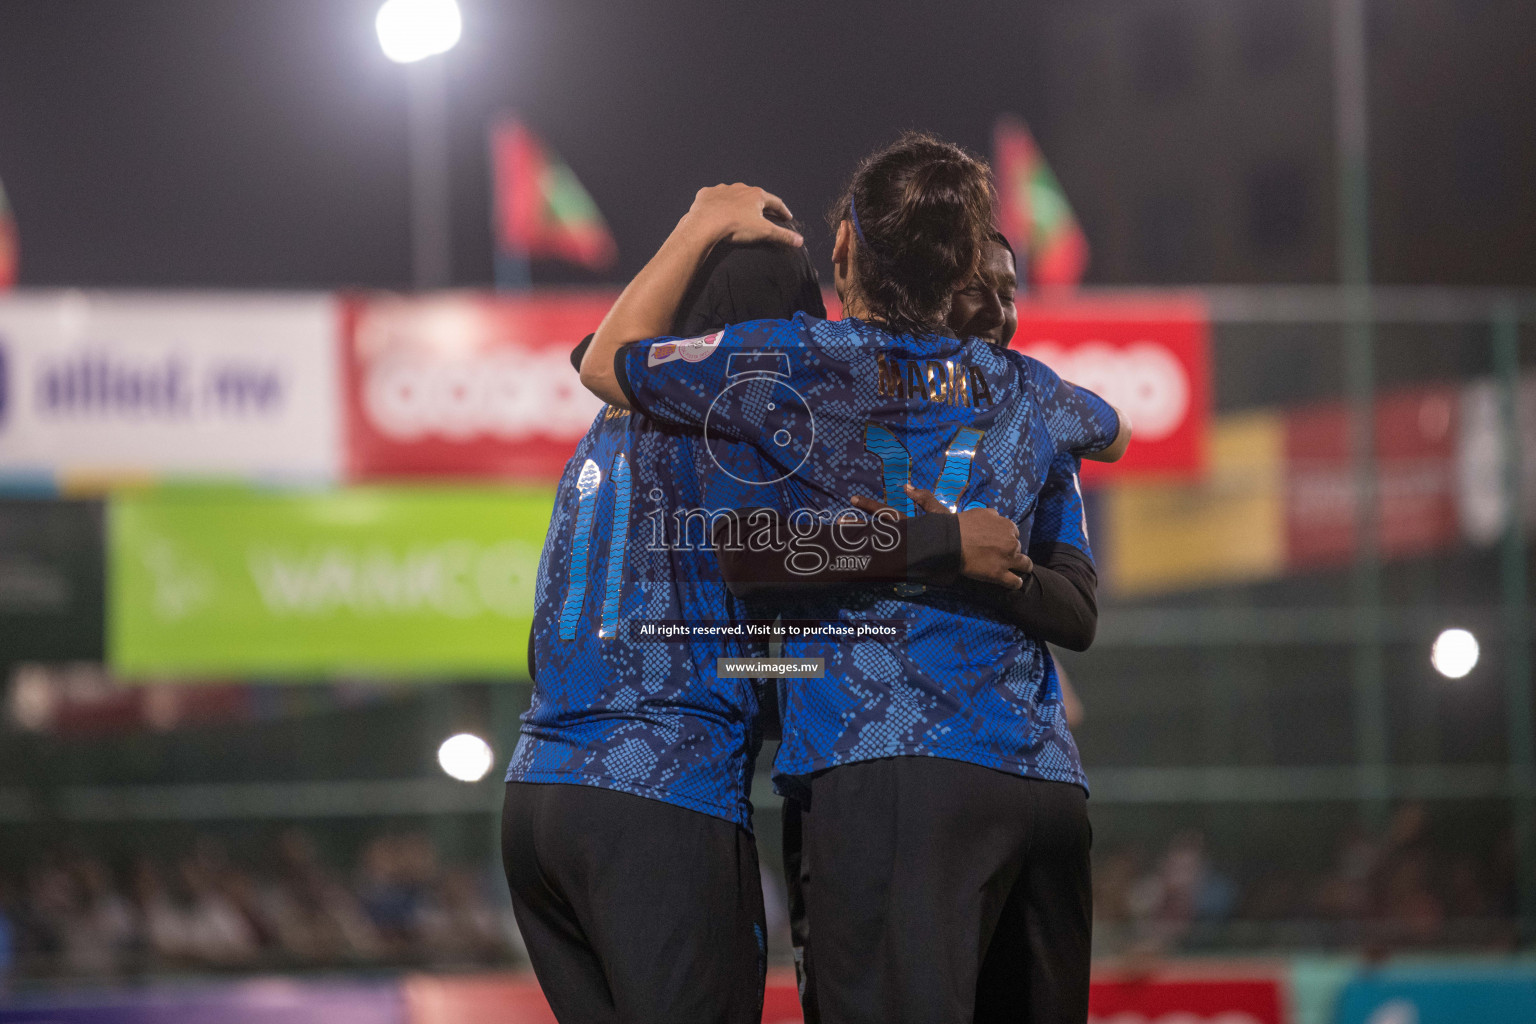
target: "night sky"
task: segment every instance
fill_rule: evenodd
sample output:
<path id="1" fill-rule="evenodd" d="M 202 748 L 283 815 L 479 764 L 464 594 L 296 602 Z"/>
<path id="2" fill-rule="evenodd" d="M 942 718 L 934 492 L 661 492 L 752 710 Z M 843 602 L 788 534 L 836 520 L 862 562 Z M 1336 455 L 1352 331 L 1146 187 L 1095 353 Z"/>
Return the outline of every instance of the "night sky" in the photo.
<path id="1" fill-rule="evenodd" d="M 23 286 L 401 287 L 410 277 L 405 69 L 383 58 L 372 26 L 379 0 L 6 0 L 0 7 L 0 171 L 21 231 Z M 481 285 L 492 279 L 485 127 L 496 112 L 517 110 L 574 169 L 610 221 L 622 255 L 613 279 L 634 273 L 704 184 L 742 179 L 777 191 L 811 230 L 818 253 L 828 248 L 821 215 L 859 156 L 909 126 L 932 130 L 985 154 L 998 110 L 1031 113 L 1030 30 L 1022 6 L 1002 5 L 984 18 L 954 18 L 955 5 L 928 5 L 895 19 L 892 6 L 839 3 L 718 4 L 581 0 L 463 0 L 464 40 L 448 55 L 454 206 L 454 284 Z M 582 282 L 582 272 L 539 266 L 536 282 Z"/>
<path id="2" fill-rule="evenodd" d="M 991 127 L 998 112 L 1018 113 L 1032 124 L 1103 256 L 1090 265 L 1089 283 L 1331 280 L 1335 242 L 1327 0 L 1132 0 L 1078 0 L 728 3 L 668 0 L 462 0 L 466 37 L 446 59 L 453 158 L 454 284 L 483 287 L 492 279 L 485 127 L 500 112 L 518 112 L 575 169 L 614 229 L 622 258 L 606 281 L 627 279 L 654 250 L 701 185 L 742 179 L 777 191 L 809 226 L 813 250 L 824 263 L 830 246 L 821 215 L 860 156 L 908 127 L 927 129 L 989 156 Z M 379 0 L 0 0 L 0 172 L 21 232 L 23 286 L 269 288 L 405 287 L 410 279 L 405 69 L 383 58 L 372 26 Z M 1522 0 L 1370 0 L 1371 149 L 1378 281 L 1536 286 L 1536 111 L 1536 10 Z M 1318 180 L 1306 204 L 1307 248 L 1284 270 L 1223 262 L 1221 244 L 1245 230 L 1235 204 L 1197 191 L 1230 143 L 1225 109 L 1261 143 L 1245 160 L 1300 159 Z M 1209 67 L 1187 109 L 1208 111 L 1186 127 L 1173 120 L 1141 152 L 1060 145 L 1088 121 L 1067 95 L 1099 96 L 1169 80 L 1189 54 L 1153 44 L 1170 17 L 1213 43 L 1201 56 Z M 1167 248 L 1137 237 L 1137 209 L 1155 210 L 1165 184 L 1194 189 L 1194 213 L 1228 210 L 1182 265 L 1110 258 L 1111 252 Z M 1290 75 L 1305 103 L 1277 102 L 1266 89 L 1283 35 L 1263 16 L 1273 3 L 1297 4 L 1294 23 L 1312 34 Z M 536 266 L 535 283 L 591 283 L 598 278 L 558 265 Z M 1071 54 L 1054 83 L 1044 67 Z M 1112 229 L 1105 210 L 1123 211 Z"/>

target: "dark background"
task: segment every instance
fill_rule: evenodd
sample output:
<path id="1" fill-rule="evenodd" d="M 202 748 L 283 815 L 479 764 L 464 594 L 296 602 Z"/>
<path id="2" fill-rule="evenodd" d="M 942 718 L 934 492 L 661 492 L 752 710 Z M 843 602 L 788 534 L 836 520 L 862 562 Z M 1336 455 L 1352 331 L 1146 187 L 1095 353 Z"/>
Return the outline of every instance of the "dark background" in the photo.
<path id="1" fill-rule="evenodd" d="M 463 0 L 465 37 L 447 61 L 453 172 L 454 284 L 483 286 L 492 280 L 484 128 L 496 113 L 516 110 L 570 163 L 608 218 L 622 251 L 614 282 L 634 273 L 703 184 L 743 179 L 780 192 L 826 252 L 821 213 L 859 156 L 905 127 L 925 128 L 987 154 L 997 113 L 1019 113 L 1032 125 L 1082 219 L 1094 250 L 1090 283 L 1323 282 L 1337 279 L 1330 26 L 1328 0 L 1168 0 L 925 4 L 604 2 L 596 0 Z M 382 57 L 373 29 L 378 0 L 7 0 L 0 4 L 0 171 L 22 235 L 21 284 L 158 287 L 404 287 L 409 281 L 405 70 Z M 1373 276 L 1385 283 L 1536 285 L 1535 5 L 1514 0 L 1370 0 L 1368 18 Z M 596 281 L 575 270 L 537 266 L 535 283 Z"/>

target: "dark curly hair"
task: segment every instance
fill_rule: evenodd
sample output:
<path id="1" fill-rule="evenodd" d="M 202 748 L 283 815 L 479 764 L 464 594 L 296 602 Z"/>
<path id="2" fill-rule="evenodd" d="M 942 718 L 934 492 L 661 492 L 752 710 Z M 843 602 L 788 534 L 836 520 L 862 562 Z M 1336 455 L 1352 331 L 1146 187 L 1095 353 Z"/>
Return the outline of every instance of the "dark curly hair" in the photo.
<path id="1" fill-rule="evenodd" d="M 919 132 L 907 132 L 896 142 L 864 159 L 828 216 L 834 232 L 844 219 L 854 223 L 856 232 L 854 290 L 873 316 L 896 329 L 921 333 L 939 330 L 948 312 L 953 291 L 973 275 L 994 229 L 994 193 L 989 165 L 957 146 Z"/>

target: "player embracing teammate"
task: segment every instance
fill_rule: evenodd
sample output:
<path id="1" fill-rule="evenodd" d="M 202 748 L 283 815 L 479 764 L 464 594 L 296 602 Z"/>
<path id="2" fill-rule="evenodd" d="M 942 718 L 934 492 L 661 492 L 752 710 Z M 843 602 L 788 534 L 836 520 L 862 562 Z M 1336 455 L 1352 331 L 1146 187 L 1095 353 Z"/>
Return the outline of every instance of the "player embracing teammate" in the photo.
<path id="1" fill-rule="evenodd" d="M 666 336 L 700 266 L 718 242 L 801 241 L 774 220 L 789 216 L 775 196 L 741 185 L 701 190 L 691 210 L 601 323 L 581 364 L 582 382 L 610 404 L 593 429 L 619 421 L 659 441 L 638 448 L 630 434 L 578 450 L 563 481 L 539 580 L 535 699 L 510 770 L 503 847 L 514 901 L 540 979 L 561 1021 L 753 1021 L 761 1010 L 761 901 L 746 851 L 757 688 L 719 674 L 717 656 L 761 652 L 719 643 L 690 645 L 686 658 L 624 634 L 624 621 L 682 607 L 727 622 L 756 614 L 726 588 L 706 551 L 632 543 L 642 495 L 686 509 L 746 509 L 838 531 L 852 495 L 876 495 L 903 520 L 908 572 L 894 580 L 872 574 L 777 597 L 784 616 L 849 624 L 900 623 L 897 641 L 784 640 L 785 657 L 821 660 L 824 675 L 781 682 L 783 738 L 774 766 L 775 785 L 801 807 L 814 990 L 807 1014 L 824 1022 L 1084 1021 L 1090 921 L 1086 786 L 1043 638 L 1024 631 L 1052 594 L 1020 546 L 1053 468 L 1078 457 L 1117 458 L 1129 429 L 1111 407 L 1031 359 L 946 329 L 954 298 L 977 275 L 993 233 L 989 171 L 957 147 L 913 134 L 864 161 L 839 206 L 833 271 L 847 318 L 833 323 L 808 315 L 743 322 L 692 340 Z M 771 578 L 787 552 L 743 536 L 725 542 Z M 916 529 L 928 519 L 949 534 L 950 558 L 920 554 Z M 640 459 L 656 459 L 667 485 L 637 489 Z"/>

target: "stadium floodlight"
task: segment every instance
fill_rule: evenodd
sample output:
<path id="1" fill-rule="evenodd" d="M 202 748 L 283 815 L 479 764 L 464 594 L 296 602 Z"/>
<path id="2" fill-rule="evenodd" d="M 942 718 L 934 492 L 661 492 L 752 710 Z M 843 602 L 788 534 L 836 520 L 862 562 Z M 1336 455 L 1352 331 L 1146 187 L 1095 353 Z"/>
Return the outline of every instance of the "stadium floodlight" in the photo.
<path id="1" fill-rule="evenodd" d="M 1431 656 L 1432 665 L 1441 675 L 1451 679 L 1462 679 L 1473 669 L 1479 660 L 1480 649 L 1476 637 L 1466 629 L 1451 628 L 1442 631 L 1432 645 Z"/>
<path id="2" fill-rule="evenodd" d="M 420 291 L 447 287 L 451 281 L 452 262 L 450 216 L 450 157 L 447 133 L 447 84 L 444 61 L 426 59 L 452 50 L 462 35 L 462 18 L 457 0 L 386 0 L 378 10 L 375 25 L 381 48 L 388 59 L 406 66 L 409 102 L 410 210 L 413 281 Z"/>
<path id="3" fill-rule="evenodd" d="M 450 737 L 441 744 L 438 751 L 438 761 L 445 773 L 455 779 L 465 782 L 476 782 L 485 777 L 493 763 L 493 752 L 487 741 L 471 733 L 461 733 Z"/>
<path id="4" fill-rule="evenodd" d="M 404 64 L 413 63 L 448 51 L 456 45 L 462 34 L 462 16 L 456 0 L 387 0 L 379 9 L 376 19 L 376 29 L 383 52 L 392 61 Z"/>

